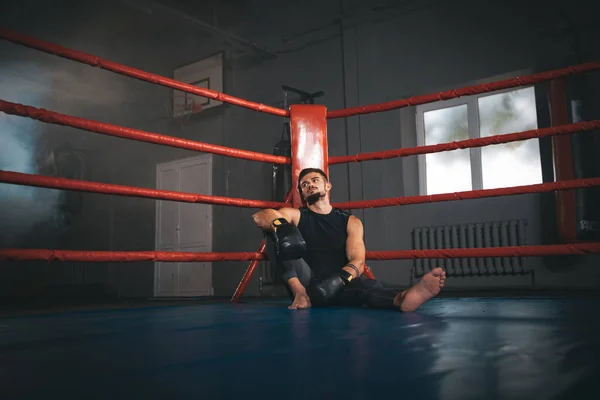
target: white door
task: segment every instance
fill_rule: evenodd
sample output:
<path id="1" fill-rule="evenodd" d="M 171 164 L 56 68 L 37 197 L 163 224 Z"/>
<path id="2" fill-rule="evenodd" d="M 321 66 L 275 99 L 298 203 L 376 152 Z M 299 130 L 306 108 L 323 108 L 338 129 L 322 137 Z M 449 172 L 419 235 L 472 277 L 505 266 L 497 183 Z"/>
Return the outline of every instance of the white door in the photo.
<path id="1" fill-rule="evenodd" d="M 156 251 L 212 252 L 212 206 L 208 204 L 190 203 L 183 203 L 159 200 L 157 204 L 156 219 Z M 204 296 L 213 294 L 212 277 L 212 262 L 194 262 L 172 263 L 156 262 L 155 266 L 154 295 L 158 297 L 167 297 Z M 157 189 L 212 195 L 212 155 L 206 155 L 157 165 Z"/>

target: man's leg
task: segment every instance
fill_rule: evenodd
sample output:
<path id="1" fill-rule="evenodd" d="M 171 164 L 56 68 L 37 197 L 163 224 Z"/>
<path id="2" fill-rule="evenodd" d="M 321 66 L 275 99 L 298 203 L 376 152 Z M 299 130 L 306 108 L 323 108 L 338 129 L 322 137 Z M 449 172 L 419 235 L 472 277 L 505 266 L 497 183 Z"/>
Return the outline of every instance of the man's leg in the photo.
<path id="1" fill-rule="evenodd" d="M 303 259 L 289 260 L 281 260 L 277 257 L 274 240 L 271 233 L 265 233 L 265 239 L 266 251 L 269 262 L 277 264 L 277 269 L 280 273 L 282 278 L 285 283 L 286 291 L 287 289 L 289 295 L 293 300 L 294 296 L 293 293 L 287 284 L 288 280 L 293 277 L 297 277 L 301 284 L 305 287 L 307 287 L 312 278 L 312 271 L 308 265 Z"/>
<path id="2" fill-rule="evenodd" d="M 384 288 L 380 281 L 365 278 L 361 277 L 352 281 L 335 301 L 335 305 L 353 307 L 367 306 L 372 308 L 385 309 L 391 309 L 396 308 L 394 300 L 400 294 L 400 290 Z"/>
<path id="3" fill-rule="evenodd" d="M 442 268 L 437 267 L 422 277 L 420 281 L 405 291 L 401 292 L 399 298 L 395 300 L 401 311 L 407 312 L 414 311 L 430 299 L 438 295 L 445 282 L 446 274 Z"/>
<path id="4" fill-rule="evenodd" d="M 416 284 L 406 290 L 401 291 L 394 289 L 385 288 L 380 281 L 362 278 L 352 281 L 336 301 L 336 305 L 347 306 L 356 306 L 365 305 L 372 308 L 385 309 L 397 309 L 401 311 L 408 312 L 415 310 L 427 301 L 436 296 L 444 285 L 445 281 L 445 272 L 440 268 L 436 268 L 422 277 L 422 279 Z"/>

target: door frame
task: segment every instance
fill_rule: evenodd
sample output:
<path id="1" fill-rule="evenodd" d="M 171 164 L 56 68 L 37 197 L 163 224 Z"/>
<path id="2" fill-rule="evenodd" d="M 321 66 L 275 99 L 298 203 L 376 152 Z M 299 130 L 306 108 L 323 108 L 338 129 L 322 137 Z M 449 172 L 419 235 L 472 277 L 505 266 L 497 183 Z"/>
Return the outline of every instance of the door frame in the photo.
<path id="1" fill-rule="evenodd" d="M 155 172 L 155 186 L 159 191 L 160 170 L 166 167 L 174 165 L 182 167 L 188 164 L 194 164 L 198 161 L 206 161 L 208 165 L 208 192 L 200 194 L 212 195 L 213 191 L 213 154 L 205 154 L 201 155 L 174 160 L 157 164 Z M 208 208 L 209 230 L 209 234 L 207 240 L 207 252 L 212 252 L 213 246 L 213 208 L 212 204 L 207 204 Z M 155 242 L 154 249 L 159 252 L 159 231 L 158 227 L 159 221 L 159 203 L 155 202 Z M 165 297 L 157 295 L 159 274 L 158 271 L 158 263 L 154 261 L 153 297 Z M 210 286 L 212 296 L 214 293 L 214 286 L 212 280 L 212 262 L 210 262 L 211 278 Z M 179 185 L 178 181 L 178 191 L 180 191 Z"/>

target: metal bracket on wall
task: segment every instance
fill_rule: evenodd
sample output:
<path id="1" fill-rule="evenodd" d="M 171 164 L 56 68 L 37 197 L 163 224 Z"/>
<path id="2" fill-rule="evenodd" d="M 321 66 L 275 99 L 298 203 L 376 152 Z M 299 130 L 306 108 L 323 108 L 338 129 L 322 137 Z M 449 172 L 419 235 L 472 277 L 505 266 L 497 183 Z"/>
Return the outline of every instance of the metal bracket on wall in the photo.
<path id="1" fill-rule="evenodd" d="M 322 91 L 311 93 L 306 92 L 299 89 L 284 85 L 282 85 L 282 89 L 284 93 L 284 107 L 286 110 L 288 105 L 287 98 L 287 93 L 289 92 L 294 93 L 300 96 L 300 102 L 303 104 L 314 104 L 314 99 L 320 97 L 324 96 L 324 92 Z"/>

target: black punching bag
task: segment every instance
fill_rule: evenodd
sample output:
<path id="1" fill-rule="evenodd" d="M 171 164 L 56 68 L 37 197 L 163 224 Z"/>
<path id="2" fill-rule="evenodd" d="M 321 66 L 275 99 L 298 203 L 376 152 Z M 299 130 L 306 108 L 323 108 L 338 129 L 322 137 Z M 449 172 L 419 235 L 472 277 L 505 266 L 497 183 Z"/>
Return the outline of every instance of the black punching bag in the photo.
<path id="1" fill-rule="evenodd" d="M 272 169 L 272 201 L 283 202 L 291 187 L 292 171 L 291 164 L 273 164 Z M 273 154 L 278 156 L 291 157 L 291 148 L 290 129 L 289 122 L 284 122 L 282 135 L 280 141 L 276 143 L 273 149 Z M 282 283 L 281 270 L 277 267 L 276 263 L 269 263 L 270 276 L 273 284 Z"/>
<path id="2" fill-rule="evenodd" d="M 292 171 L 291 164 L 273 164 L 272 185 L 272 201 L 283 202 L 292 185 L 291 178 L 292 180 Z M 283 130 L 280 141 L 276 143 L 273 150 L 273 154 L 279 156 L 291 157 L 291 139 L 289 122 L 284 122 Z"/>
<path id="3" fill-rule="evenodd" d="M 596 208 L 600 203 L 597 187 L 576 189 L 576 214 L 575 219 L 576 237 L 578 241 L 594 241 L 598 239 L 598 215 Z M 573 179 L 593 178 L 598 176 L 596 155 L 598 131 L 587 131 L 570 135 L 573 165 Z M 594 119 L 590 114 L 590 100 L 587 93 L 584 76 L 577 75 L 567 80 L 567 90 L 571 123 L 577 123 Z"/>

